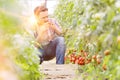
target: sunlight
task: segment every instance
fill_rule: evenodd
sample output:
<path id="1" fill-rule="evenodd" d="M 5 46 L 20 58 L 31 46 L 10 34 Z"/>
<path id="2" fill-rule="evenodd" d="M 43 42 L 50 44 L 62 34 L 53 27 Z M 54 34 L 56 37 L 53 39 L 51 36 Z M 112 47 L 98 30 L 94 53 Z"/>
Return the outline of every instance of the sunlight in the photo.
<path id="1" fill-rule="evenodd" d="M 33 25 L 37 22 L 34 15 L 33 15 L 29 17 L 29 22 L 32 26 Z"/>

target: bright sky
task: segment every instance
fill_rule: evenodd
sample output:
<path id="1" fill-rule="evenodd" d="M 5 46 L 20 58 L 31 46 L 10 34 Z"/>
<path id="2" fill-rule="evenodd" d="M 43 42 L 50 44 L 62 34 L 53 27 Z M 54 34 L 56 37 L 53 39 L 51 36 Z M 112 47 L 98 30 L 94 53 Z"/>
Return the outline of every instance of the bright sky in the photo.
<path id="1" fill-rule="evenodd" d="M 50 15 L 51 14 L 52 14 L 54 10 L 56 5 L 57 5 L 58 0 L 47 0 L 47 7 Z M 30 0 L 31 7 L 32 9 L 31 8 L 32 12 L 36 6 L 40 5 L 45 1 L 43 0 L 35 0 L 37 1 L 33 0 Z"/>
<path id="2" fill-rule="evenodd" d="M 35 7 L 36 7 L 42 4 L 43 2 L 44 4 L 44 0 L 19 0 L 20 3 L 20 5 L 21 3 L 25 10 L 21 13 L 24 15 L 29 15 L 33 14 Z M 58 0 L 47 0 L 47 4 L 48 12 L 49 14 L 53 14 L 56 4 L 57 6 Z"/>
<path id="3" fill-rule="evenodd" d="M 23 5 L 24 9 L 22 13 L 22 15 L 30 17 L 28 19 L 28 21 L 29 25 L 33 25 L 36 21 L 35 17 L 33 16 L 35 7 L 39 6 L 40 5 L 45 1 L 43 0 L 25 0 L 27 1 L 23 0 L 20 0 L 20 3 Z M 58 0 L 47 0 L 47 4 L 48 12 L 49 14 L 53 14 L 55 7 L 57 4 Z M 25 30 L 28 30 L 29 33 L 29 28 L 35 28 L 30 26 L 29 26 L 25 28 L 27 29 Z"/>
<path id="4" fill-rule="evenodd" d="M 56 5 L 58 1 L 56 0 L 47 0 L 47 6 L 49 14 L 52 14 Z M 44 0 L 38 0 L 35 2 L 36 1 L 32 2 L 33 4 L 32 6 L 33 8 L 34 11 L 34 8 L 44 2 Z"/>

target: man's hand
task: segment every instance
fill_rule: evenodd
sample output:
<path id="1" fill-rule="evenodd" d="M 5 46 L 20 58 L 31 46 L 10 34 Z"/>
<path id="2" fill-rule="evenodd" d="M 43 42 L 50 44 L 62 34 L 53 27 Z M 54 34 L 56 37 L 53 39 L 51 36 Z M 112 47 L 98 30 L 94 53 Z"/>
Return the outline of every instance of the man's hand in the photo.
<path id="1" fill-rule="evenodd" d="M 41 46 L 38 42 L 34 42 L 34 46 L 38 48 L 42 47 Z"/>

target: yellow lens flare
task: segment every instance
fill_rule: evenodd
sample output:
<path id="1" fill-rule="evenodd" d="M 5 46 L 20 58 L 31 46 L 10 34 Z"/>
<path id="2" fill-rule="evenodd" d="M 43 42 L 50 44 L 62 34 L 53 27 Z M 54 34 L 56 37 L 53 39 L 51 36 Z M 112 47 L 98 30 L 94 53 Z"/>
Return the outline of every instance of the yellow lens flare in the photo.
<path id="1" fill-rule="evenodd" d="M 28 29 L 33 30 L 35 29 L 35 24 L 36 26 L 37 21 L 34 15 L 31 15 L 31 16 L 27 18 L 27 23 L 28 21 L 27 25 L 28 24 L 30 25 L 26 27 L 27 29 L 28 31 Z M 26 22 L 24 23 L 26 24 Z"/>
<path id="2" fill-rule="evenodd" d="M 30 15 L 29 22 L 32 26 L 33 25 L 37 22 L 35 18 L 36 17 L 32 15 L 31 17 Z"/>

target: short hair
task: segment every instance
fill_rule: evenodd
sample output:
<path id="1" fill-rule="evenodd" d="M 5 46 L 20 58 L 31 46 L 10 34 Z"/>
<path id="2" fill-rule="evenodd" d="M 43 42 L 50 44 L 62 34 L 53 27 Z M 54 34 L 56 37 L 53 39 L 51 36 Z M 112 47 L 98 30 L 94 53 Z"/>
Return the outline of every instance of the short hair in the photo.
<path id="1" fill-rule="evenodd" d="M 34 10 L 34 15 L 39 16 L 37 15 L 41 12 L 47 11 L 45 10 L 49 11 L 47 10 L 49 9 L 44 6 L 37 6 Z"/>

